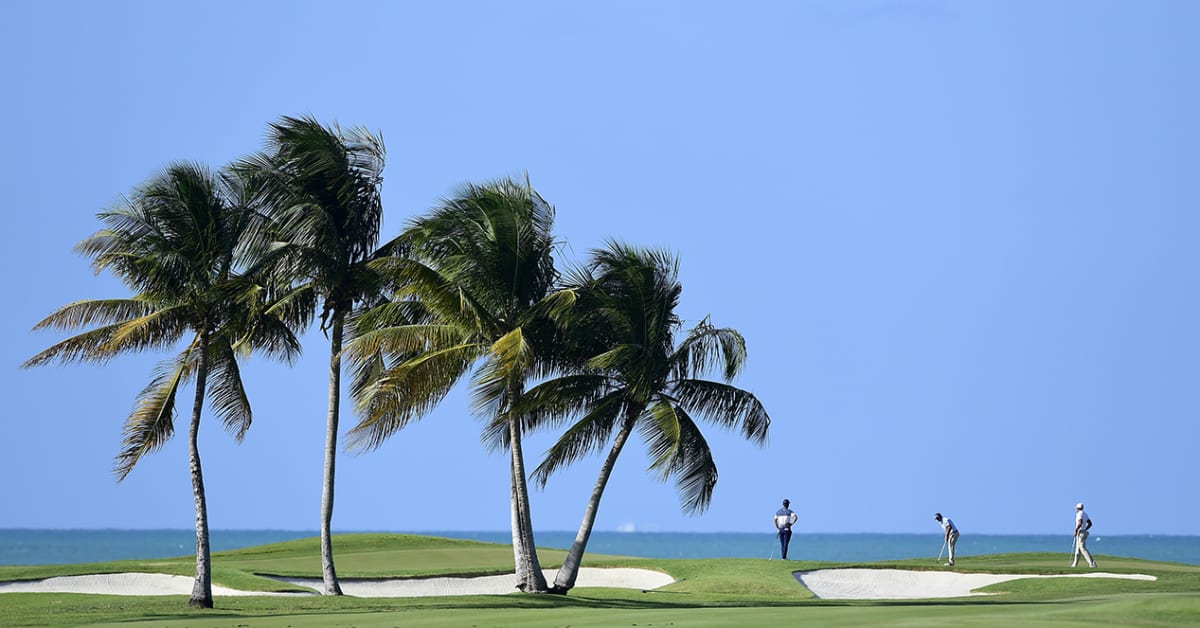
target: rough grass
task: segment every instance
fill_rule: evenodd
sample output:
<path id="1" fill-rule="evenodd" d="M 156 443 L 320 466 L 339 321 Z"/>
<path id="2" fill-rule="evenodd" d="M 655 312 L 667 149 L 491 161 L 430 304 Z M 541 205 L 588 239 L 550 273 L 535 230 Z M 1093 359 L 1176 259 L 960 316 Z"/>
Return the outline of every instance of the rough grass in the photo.
<path id="1" fill-rule="evenodd" d="M 249 626 L 645 626 L 872 625 L 971 626 L 1200 625 L 1200 566 L 1098 556 L 1102 572 L 1153 574 L 1157 582 L 1072 578 L 1009 581 L 983 589 L 996 595 L 931 601 L 818 601 L 793 578 L 792 571 L 841 566 L 942 569 L 927 559 L 860 564 L 749 559 L 670 560 L 588 555 L 584 566 L 627 566 L 661 570 L 677 578 L 675 583 L 654 591 L 577 588 L 569 596 L 523 595 L 369 599 L 342 597 L 216 597 L 216 610 L 188 610 L 185 596 L 139 597 L 62 594 L 0 594 L 0 626 L 72 625 Z M 512 552 L 508 545 L 410 535 L 361 534 L 335 537 L 335 550 L 341 577 L 416 577 L 436 575 L 482 575 L 512 571 Z M 321 577 L 318 540 L 304 539 L 214 554 L 214 583 L 234 588 L 256 590 L 297 590 L 259 574 Z M 0 568 L 0 580 L 34 579 L 60 575 L 138 571 L 193 575 L 194 557 L 158 560 Z M 1070 573 L 1062 554 L 1033 554 L 962 557 L 955 570 L 1003 573 Z M 544 566 L 554 568 L 564 555 L 562 550 L 539 550 Z"/>

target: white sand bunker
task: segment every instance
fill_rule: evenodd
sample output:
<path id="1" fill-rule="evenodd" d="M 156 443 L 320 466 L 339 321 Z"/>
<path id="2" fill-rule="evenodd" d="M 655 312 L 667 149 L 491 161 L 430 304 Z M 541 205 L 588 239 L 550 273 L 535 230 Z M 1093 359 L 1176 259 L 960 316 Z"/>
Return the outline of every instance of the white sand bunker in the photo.
<path id="1" fill-rule="evenodd" d="M 517 579 L 515 574 L 474 577 L 448 577 L 372 580 L 339 579 L 343 594 L 358 597 L 407 597 L 486 594 L 504 594 L 516 592 Z M 630 568 L 581 568 L 576 581 L 576 587 L 594 587 L 625 588 L 647 590 L 671 584 L 675 580 L 670 576 L 658 571 Z M 323 584 L 321 579 L 290 578 L 277 578 L 283 581 L 320 590 Z M 548 582 L 553 582 L 555 570 L 544 570 Z"/>
<path id="2" fill-rule="evenodd" d="M 975 589 L 998 583 L 1017 579 L 1067 577 L 1112 578 L 1154 581 L 1157 577 L 1141 574 L 1118 574 L 1102 572 L 1087 572 L 1051 575 L 962 573 L 945 571 L 918 571 L 891 569 L 871 569 L 850 568 L 794 572 L 796 579 L 821 599 L 919 599 L 959 597 L 984 594 L 971 592 Z"/>
<path id="3" fill-rule="evenodd" d="M 146 573 L 116 573 L 104 574 L 54 577 L 41 580 L 0 582 L 0 593 L 37 592 L 60 593 L 76 593 L 139 596 L 174 595 L 190 595 L 195 581 L 194 576 L 188 576 Z M 213 596 L 274 595 L 297 595 L 293 593 L 243 591 L 212 585 Z"/>
<path id="4" fill-rule="evenodd" d="M 195 577 L 147 573 L 118 573 L 112 574 L 54 577 L 43 580 L 0 582 L 0 593 L 35 592 L 70 593 L 139 596 L 170 595 L 190 595 Z M 517 591 L 515 574 L 466 578 L 429 578 L 369 580 L 339 579 L 344 594 L 359 597 L 403 597 L 513 593 Z M 626 568 L 581 568 L 576 583 L 577 587 L 609 587 L 649 590 L 675 582 L 671 576 L 653 570 Z M 264 595 L 312 595 L 308 593 L 287 593 L 244 591 L 213 585 L 213 596 Z M 321 579 L 277 578 L 282 581 L 321 590 L 323 584 Z M 547 569 L 546 578 L 552 582 L 555 572 Z"/>

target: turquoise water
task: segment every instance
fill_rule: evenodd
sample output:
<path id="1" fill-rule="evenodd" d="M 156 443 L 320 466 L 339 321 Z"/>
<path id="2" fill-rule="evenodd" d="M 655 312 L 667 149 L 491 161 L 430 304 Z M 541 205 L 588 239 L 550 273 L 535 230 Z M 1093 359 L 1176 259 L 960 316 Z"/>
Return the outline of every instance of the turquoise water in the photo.
<path id="1" fill-rule="evenodd" d="M 194 532 L 190 530 L 52 530 L 0 529 L 0 565 L 61 564 L 186 556 L 194 554 Z M 594 532 L 588 546 L 588 552 L 658 558 L 779 558 L 778 542 L 773 534 L 739 533 Z M 793 559 L 856 562 L 928 557 L 933 560 L 941 548 L 941 535 L 936 531 L 931 534 L 794 534 L 788 556 Z M 1092 535 L 1088 545 L 1093 554 L 1132 557 L 1200 565 L 1200 536 L 1142 535 Z M 963 535 L 958 544 L 958 556 L 1019 552 L 1061 552 L 1068 563 L 1073 541 L 1069 535 Z M 219 551 L 316 536 L 316 531 L 244 530 L 216 530 L 211 533 L 212 550 Z M 424 531 L 416 533 L 507 544 L 512 540 L 508 531 L 481 532 Z M 538 532 L 535 539 L 539 547 L 566 548 L 572 544 L 574 532 Z"/>

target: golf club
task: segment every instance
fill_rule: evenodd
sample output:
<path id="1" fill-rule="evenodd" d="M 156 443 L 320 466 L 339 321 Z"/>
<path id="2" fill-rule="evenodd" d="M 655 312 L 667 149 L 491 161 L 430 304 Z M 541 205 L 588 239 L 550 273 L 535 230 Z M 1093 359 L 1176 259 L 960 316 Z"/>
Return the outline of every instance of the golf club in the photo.
<path id="1" fill-rule="evenodd" d="M 773 559 L 774 551 L 776 544 L 776 543 L 773 539 L 771 547 L 773 547 L 772 548 L 768 558 L 768 560 L 772 560 Z M 778 532 L 777 535 L 778 537 Z"/>
<path id="2" fill-rule="evenodd" d="M 944 551 L 946 547 L 946 540 L 944 539 L 936 561 L 940 563 L 942 554 Z"/>

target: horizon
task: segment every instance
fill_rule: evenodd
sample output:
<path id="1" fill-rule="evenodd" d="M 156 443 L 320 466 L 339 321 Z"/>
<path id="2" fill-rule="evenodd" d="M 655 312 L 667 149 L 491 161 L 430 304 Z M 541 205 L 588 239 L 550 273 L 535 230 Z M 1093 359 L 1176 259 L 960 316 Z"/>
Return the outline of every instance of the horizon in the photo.
<path id="1" fill-rule="evenodd" d="M 194 534 L 194 528 L 64 528 L 46 527 L 36 528 L 14 527 L 0 527 L 0 531 L 110 532 L 177 532 Z M 348 534 L 395 534 L 425 536 L 450 533 L 487 535 L 496 534 L 512 534 L 509 529 L 481 530 L 422 530 L 414 531 L 363 529 L 359 530 L 336 530 L 333 535 Z M 708 535 L 720 535 L 725 534 L 777 536 L 769 531 L 738 531 L 734 530 L 714 531 L 630 530 L 596 529 L 591 533 L 620 534 Z M 794 538 L 810 535 L 815 536 L 829 535 L 930 536 L 929 532 L 903 532 L 851 531 L 841 532 L 815 530 L 794 532 Z M 229 532 L 264 532 L 299 533 L 319 535 L 319 530 L 280 528 L 211 528 L 210 533 Z M 1185 538 L 1200 537 L 1200 534 L 1181 534 L 1144 532 L 1132 533 L 1122 532 L 1093 535 L 1098 539 L 1105 536 L 1114 537 L 1180 537 Z M 1060 532 L 972 532 L 971 536 L 1071 536 Z M 577 530 L 535 530 L 533 534 L 576 534 Z M 938 536 L 935 530 L 931 536 Z"/>

